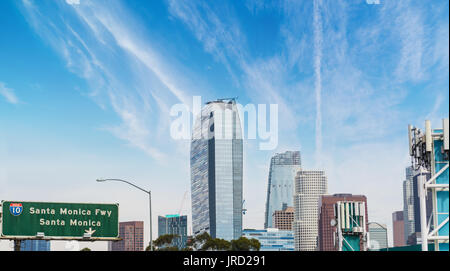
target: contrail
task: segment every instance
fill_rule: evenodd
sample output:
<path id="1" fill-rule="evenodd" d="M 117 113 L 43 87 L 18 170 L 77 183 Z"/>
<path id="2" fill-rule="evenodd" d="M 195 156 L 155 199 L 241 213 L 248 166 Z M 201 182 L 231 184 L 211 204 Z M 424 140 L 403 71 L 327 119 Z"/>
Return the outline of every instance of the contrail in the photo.
<path id="1" fill-rule="evenodd" d="M 313 7 L 313 28 L 314 42 L 314 63 L 315 85 L 316 107 L 316 155 L 316 165 L 320 166 L 322 163 L 322 124 L 321 101 L 321 90 L 322 86 L 321 79 L 321 71 L 322 49 L 323 38 L 322 27 L 322 20 L 319 8 L 321 4 L 321 0 L 314 0 Z"/>

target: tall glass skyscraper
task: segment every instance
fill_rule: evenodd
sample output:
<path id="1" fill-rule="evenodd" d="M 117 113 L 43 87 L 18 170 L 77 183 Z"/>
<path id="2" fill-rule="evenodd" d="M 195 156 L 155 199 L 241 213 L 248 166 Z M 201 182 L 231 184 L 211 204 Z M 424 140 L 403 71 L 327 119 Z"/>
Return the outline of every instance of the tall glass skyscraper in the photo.
<path id="1" fill-rule="evenodd" d="M 265 221 L 264 228 L 273 228 L 273 215 L 275 211 L 279 211 L 283 209 L 283 206 L 293 206 L 293 194 L 295 177 L 297 173 L 301 168 L 301 160 L 299 151 L 289 151 L 272 156 L 268 179 L 268 184 L 265 215 Z"/>
<path id="2" fill-rule="evenodd" d="M 182 216 L 178 215 L 168 215 L 164 216 L 158 216 L 158 237 L 164 235 L 171 234 L 178 235 L 172 242 L 172 246 L 175 246 L 181 249 L 186 247 L 187 237 L 187 216 L 185 215 Z"/>
<path id="3" fill-rule="evenodd" d="M 208 102 L 195 122 L 192 136 L 190 160 L 191 168 L 192 225 L 194 235 L 207 231 L 214 238 L 219 238 L 230 240 L 239 238 L 242 234 L 243 174 L 243 145 L 241 125 L 235 99 Z"/>
<path id="4" fill-rule="evenodd" d="M 404 228 L 404 240 L 407 241 L 409 237 L 415 232 L 414 204 L 413 183 L 413 169 L 411 166 L 406 168 L 405 173 L 406 177 L 403 183 L 403 206 Z"/>

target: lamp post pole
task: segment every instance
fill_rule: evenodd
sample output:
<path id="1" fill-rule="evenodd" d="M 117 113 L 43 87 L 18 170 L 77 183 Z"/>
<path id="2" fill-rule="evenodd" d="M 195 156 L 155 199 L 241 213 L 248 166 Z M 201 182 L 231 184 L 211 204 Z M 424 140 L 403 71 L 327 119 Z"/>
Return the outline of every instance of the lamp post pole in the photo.
<path id="1" fill-rule="evenodd" d="M 151 190 L 148 191 L 132 183 L 125 180 L 119 179 L 99 179 L 95 180 L 98 182 L 113 181 L 117 181 L 126 183 L 148 194 L 149 196 L 149 211 L 150 215 L 149 219 L 150 231 L 150 240 L 149 244 L 150 248 L 150 251 L 153 251 L 152 231 L 152 216 L 151 197 Z"/>
<path id="2" fill-rule="evenodd" d="M 149 207 L 150 223 L 150 241 L 149 243 L 150 247 L 150 251 L 153 251 L 153 247 L 152 243 L 153 245 L 152 238 L 152 214 L 151 197 L 151 192 L 149 189 L 148 193 L 149 197 Z"/>

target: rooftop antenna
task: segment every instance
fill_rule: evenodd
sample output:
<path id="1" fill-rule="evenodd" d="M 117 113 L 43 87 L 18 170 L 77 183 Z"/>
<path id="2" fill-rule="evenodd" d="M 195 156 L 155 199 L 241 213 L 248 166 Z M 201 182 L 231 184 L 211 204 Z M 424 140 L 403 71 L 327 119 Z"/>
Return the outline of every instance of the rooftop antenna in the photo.
<path id="1" fill-rule="evenodd" d="M 449 239 L 448 231 L 449 227 L 448 206 L 448 201 L 449 181 L 448 177 L 449 165 L 449 134 L 448 118 L 442 120 L 443 129 L 432 129 L 430 120 L 425 121 L 425 132 L 420 131 L 420 129 L 410 126 L 408 128 L 408 132 L 410 152 L 414 169 L 418 171 L 417 178 L 417 185 L 419 197 L 420 209 L 420 225 L 422 248 L 423 251 L 427 251 L 429 242 L 433 244 L 435 251 L 443 250 L 448 251 L 449 249 L 448 245 Z M 431 212 L 432 214 L 428 221 L 426 198 L 428 194 L 431 194 L 433 204 Z M 426 173 L 431 173 L 431 178 L 426 178 Z"/>

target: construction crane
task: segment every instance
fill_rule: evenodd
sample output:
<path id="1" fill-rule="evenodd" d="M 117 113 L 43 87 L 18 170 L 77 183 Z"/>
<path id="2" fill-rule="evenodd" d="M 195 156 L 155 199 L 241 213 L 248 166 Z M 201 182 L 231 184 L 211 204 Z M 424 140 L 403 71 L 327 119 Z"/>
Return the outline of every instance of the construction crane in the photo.
<path id="1" fill-rule="evenodd" d="M 245 215 L 247 211 L 247 210 L 248 209 L 244 208 L 245 200 L 243 200 L 242 205 L 242 211 L 243 215 Z"/>
<path id="2" fill-rule="evenodd" d="M 178 214 L 181 215 L 183 206 L 186 200 L 189 190 L 186 190 L 183 196 L 180 207 L 178 211 Z"/>

